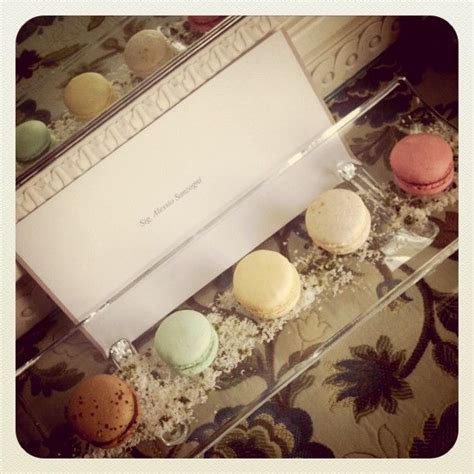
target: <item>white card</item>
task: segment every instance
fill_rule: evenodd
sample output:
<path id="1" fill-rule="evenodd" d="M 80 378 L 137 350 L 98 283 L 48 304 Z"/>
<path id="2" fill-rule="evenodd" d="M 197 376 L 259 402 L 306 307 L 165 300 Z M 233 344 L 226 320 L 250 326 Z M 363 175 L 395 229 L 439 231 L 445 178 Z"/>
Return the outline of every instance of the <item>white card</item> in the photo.
<path id="1" fill-rule="evenodd" d="M 204 225 L 235 199 L 331 124 L 328 112 L 317 96 L 285 36 L 280 32 L 272 35 L 236 61 L 17 224 L 17 256 L 20 262 L 73 320 L 80 321 L 119 292 L 187 237 Z M 193 294 L 305 209 L 313 197 L 336 184 L 335 163 L 347 158 L 347 152 L 339 140 L 332 140 L 278 178 L 266 184 L 210 229 L 164 264 L 156 268 L 120 297 L 85 327 L 89 337 L 107 354 L 110 345 L 121 338 L 135 339 Z"/>

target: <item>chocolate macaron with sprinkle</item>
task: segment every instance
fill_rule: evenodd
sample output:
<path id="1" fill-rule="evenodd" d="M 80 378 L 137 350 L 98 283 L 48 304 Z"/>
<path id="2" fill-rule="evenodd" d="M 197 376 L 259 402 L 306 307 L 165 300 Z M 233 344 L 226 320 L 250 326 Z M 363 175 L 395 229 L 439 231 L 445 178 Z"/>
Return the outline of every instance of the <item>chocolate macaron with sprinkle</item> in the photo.
<path id="1" fill-rule="evenodd" d="M 81 438 L 98 447 L 106 449 L 120 445 L 132 435 L 138 425 L 140 412 L 137 398 L 132 388 L 124 381 L 117 376 L 105 374 L 99 374 L 82 380 L 75 389 L 70 399 L 67 411 L 68 420 L 75 431 Z"/>

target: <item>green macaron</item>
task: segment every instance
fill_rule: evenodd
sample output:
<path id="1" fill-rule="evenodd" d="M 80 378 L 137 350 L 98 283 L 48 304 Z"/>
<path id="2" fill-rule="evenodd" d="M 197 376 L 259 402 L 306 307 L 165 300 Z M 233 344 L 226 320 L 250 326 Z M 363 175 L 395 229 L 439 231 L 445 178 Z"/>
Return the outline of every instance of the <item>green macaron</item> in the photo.
<path id="1" fill-rule="evenodd" d="M 16 127 L 16 159 L 20 162 L 28 162 L 36 159 L 49 149 L 54 142 L 54 139 L 47 127 L 44 123 L 38 120 L 31 120 L 22 123 Z"/>
<path id="2" fill-rule="evenodd" d="M 161 323 L 156 332 L 154 340 L 154 347 L 160 357 L 172 368 L 178 373 L 186 376 L 197 374 L 201 372 L 212 364 L 217 354 L 218 346 L 218 336 L 211 323 L 201 313 L 191 310 L 181 310 L 171 314 Z"/>

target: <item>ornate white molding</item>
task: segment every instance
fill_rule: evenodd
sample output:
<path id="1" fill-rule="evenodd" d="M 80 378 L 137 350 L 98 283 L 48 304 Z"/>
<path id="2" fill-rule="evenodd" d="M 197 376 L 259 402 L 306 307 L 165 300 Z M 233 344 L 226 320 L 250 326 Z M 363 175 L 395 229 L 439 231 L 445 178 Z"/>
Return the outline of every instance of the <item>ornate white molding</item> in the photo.
<path id="1" fill-rule="evenodd" d="M 344 36 L 337 41 L 337 37 L 330 48 L 311 61 L 308 66 L 315 87 L 321 96 L 326 96 L 372 61 L 397 39 L 399 32 L 399 21 L 397 17 L 366 17 L 364 22 L 347 29 Z"/>
<path id="2" fill-rule="evenodd" d="M 16 338 L 19 338 L 40 321 L 53 311 L 56 307 L 53 302 L 36 283 L 30 276 L 25 275 L 16 285 L 16 300 L 15 304 L 16 314 Z"/>

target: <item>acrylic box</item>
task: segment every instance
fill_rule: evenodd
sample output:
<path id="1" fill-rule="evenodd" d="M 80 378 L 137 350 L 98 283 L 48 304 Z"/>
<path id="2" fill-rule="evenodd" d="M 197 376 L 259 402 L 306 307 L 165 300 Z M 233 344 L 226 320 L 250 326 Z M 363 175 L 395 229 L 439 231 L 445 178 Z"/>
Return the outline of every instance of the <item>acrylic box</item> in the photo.
<path id="1" fill-rule="evenodd" d="M 457 213 L 457 175 L 452 186 L 439 196 L 428 198 L 408 197 L 395 188 L 387 161 L 388 155 L 394 143 L 404 135 L 421 131 L 430 131 L 444 136 L 453 147 L 457 160 L 457 131 L 423 103 L 409 83 L 402 78 L 389 83 L 382 91 L 333 125 L 318 133 L 266 173 L 240 195 L 223 206 L 194 232 L 192 238 L 178 243 L 169 254 L 154 264 L 153 269 L 168 264 L 194 241 L 204 238 L 213 228 L 256 196 L 260 207 L 269 206 L 262 191 L 267 186 L 289 178 L 301 166 L 338 143 L 344 144 L 344 160 L 332 164 L 331 171 L 339 185 L 357 191 L 371 211 L 373 223 L 369 244 L 353 255 L 334 257 L 314 247 L 305 231 L 303 212 L 280 228 L 259 246 L 279 251 L 296 265 L 303 283 L 302 298 L 295 309 L 281 319 L 270 322 L 256 322 L 236 303 L 231 292 L 231 281 L 234 262 L 221 274 L 179 306 L 200 310 L 214 324 L 220 339 L 220 348 L 214 364 L 200 375 L 188 378 L 173 375 L 164 363 L 159 360 L 152 347 L 155 325 L 133 342 L 126 332 L 112 348 L 106 361 L 83 333 L 88 325 L 106 318 L 109 305 L 95 308 L 75 326 L 60 313 L 52 323 L 58 327 L 37 344 L 39 354 L 33 354 L 19 344 L 17 381 L 18 417 L 22 422 L 19 436 L 23 445 L 34 452 L 36 439 L 49 439 L 36 454 L 45 457 L 64 456 L 123 456 L 132 448 L 148 455 L 188 457 L 200 456 L 243 419 L 313 365 L 324 360 L 326 350 L 337 344 L 344 344 L 344 337 L 350 330 L 378 313 L 457 250 L 458 242 L 456 236 L 450 242 L 437 242 L 438 225 L 445 212 Z M 72 433 L 65 420 L 64 411 L 71 389 L 83 376 L 114 370 L 136 387 L 144 413 L 142 430 L 124 446 L 110 450 L 102 450 L 88 446 Z M 55 371 L 69 374 L 67 388 L 50 396 L 37 390 L 41 378 Z M 394 121 L 376 130 L 374 123 L 390 107 Z M 398 104 L 391 99 L 399 95 L 406 97 L 410 104 L 410 110 L 392 110 Z M 146 271 L 110 299 L 130 291 L 146 277 Z M 227 417 L 214 418 L 220 407 L 235 407 Z M 198 428 L 204 425 L 208 427 L 204 436 Z M 237 390 L 225 390 L 238 383 Z"/>

